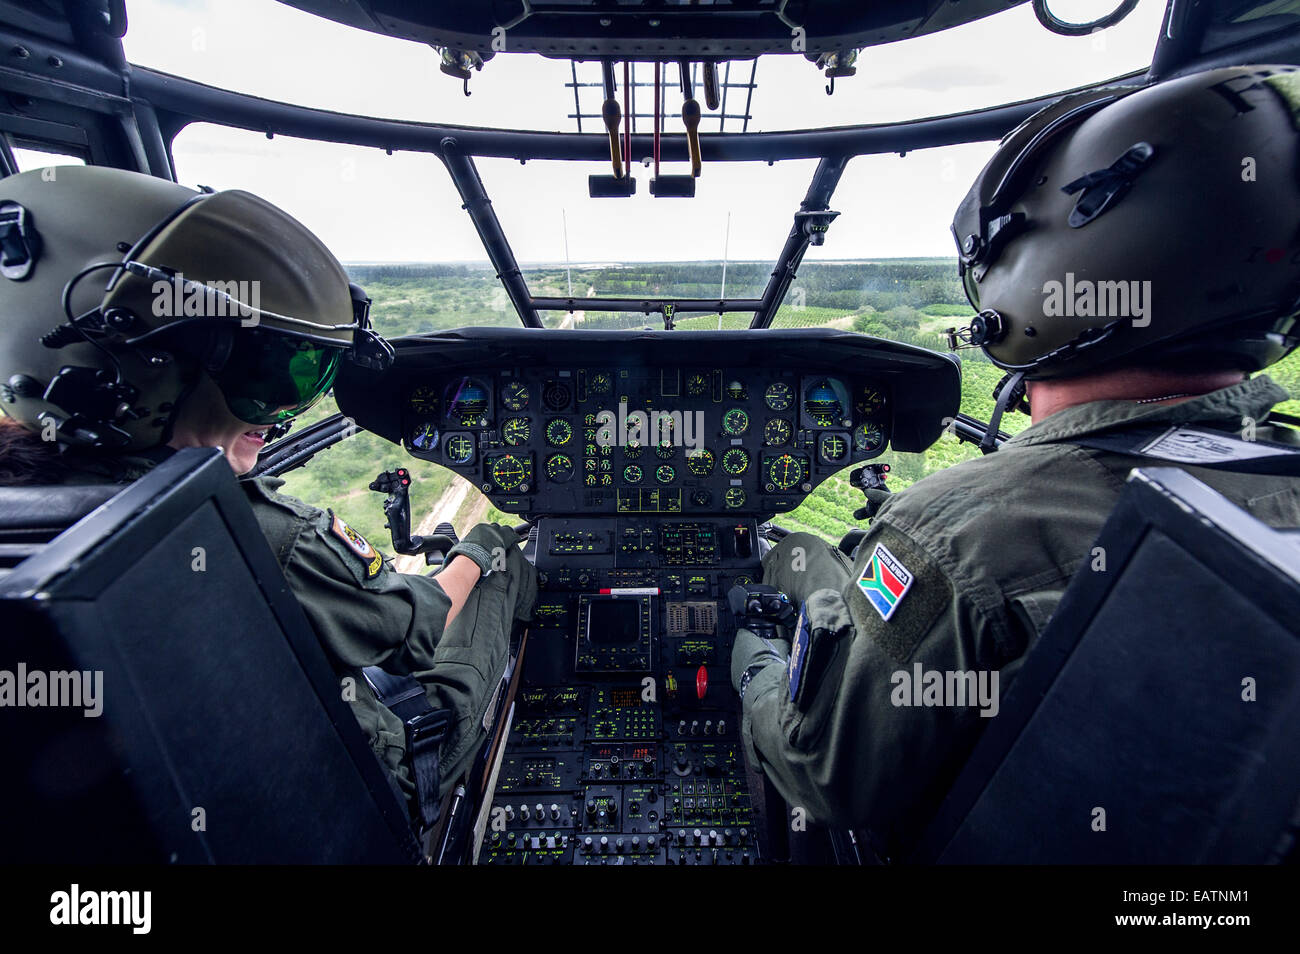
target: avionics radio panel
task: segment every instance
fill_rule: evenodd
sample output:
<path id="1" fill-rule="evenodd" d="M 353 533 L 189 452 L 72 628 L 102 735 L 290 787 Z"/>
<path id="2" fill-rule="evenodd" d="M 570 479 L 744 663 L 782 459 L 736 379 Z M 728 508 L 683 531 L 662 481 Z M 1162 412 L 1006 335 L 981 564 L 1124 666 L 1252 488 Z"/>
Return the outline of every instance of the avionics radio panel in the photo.
<path id="1" fill-rule="evenodd" d="M 673 521 L 643 518 L 543 519 L 537 525 L 538 604 L 525 655 L 522 685 L 478 861 L 493 864 L 755 864 L 767 859 L 758 777 L 748 769 L 741 749 L 739 706 L 730 684 L 729 661 L 735 627 L 725 597 L 733 582 L 757 579 L 760 570 L 754 520 L 700 519 Z"/>

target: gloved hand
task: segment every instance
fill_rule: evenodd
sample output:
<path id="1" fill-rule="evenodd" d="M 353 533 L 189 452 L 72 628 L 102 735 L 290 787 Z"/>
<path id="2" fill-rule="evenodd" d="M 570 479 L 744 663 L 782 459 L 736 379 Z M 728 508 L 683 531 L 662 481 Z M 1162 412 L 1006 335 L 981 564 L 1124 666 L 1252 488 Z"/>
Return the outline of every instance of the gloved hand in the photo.
<path id="1" fill-rule="evenodd" d="M 485 577 L 493 568 L 494 558 L 498 549 L 506 549 L 518 545 L 522 539 L 512 528 L 498 524 L 480 523 L 471 529 L 445 556 L 448 564 L 455 555 L 463 555 L 475 562 Z"/>
<path id="2" fill-rule="evenodd" d="M 745 628 L 738 628 L 734 642 L 731 660 L 731 679 L 733 687 L 739 693 L 741 689 L 741 680 L 746 670 L 767 665 L 785 665 L 790 653 L 790 645 L 787 641 L 778 639 L 769 640 L 762 638 Z"/>

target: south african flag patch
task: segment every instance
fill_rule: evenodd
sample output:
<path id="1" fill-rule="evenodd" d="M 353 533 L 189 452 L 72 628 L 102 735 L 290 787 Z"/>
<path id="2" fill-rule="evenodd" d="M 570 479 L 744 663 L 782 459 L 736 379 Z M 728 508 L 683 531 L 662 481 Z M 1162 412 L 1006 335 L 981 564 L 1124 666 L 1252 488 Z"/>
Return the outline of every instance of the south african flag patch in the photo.
<path id="1" fill-rule="evenodd" d="M 884 620 L 888 621 L 913 583 L 914 576 L 884 545 L 878 543 L 856 582 L 863 594 Z"/>

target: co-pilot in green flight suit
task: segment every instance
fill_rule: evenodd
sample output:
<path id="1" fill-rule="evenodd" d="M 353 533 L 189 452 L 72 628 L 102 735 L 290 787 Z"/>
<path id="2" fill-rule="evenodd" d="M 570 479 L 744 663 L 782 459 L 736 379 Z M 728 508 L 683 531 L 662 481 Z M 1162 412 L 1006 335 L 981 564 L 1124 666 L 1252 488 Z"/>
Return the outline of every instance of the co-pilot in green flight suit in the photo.
<path id="1" fill-rule="evenodd" d="M 1161 405 L 1105 400 L 1064 409 L 1023 431 L 992 454 L 934 474 L 887 499 L 852 560 L 809 533 L 791 534 L 763 558 L 764 580 L 806 607 L 811 635 L 794 666 L 760 654 L 744 693 L 743 737 L 751 759 L 757 759 L 789 804 L 805 809 L 808 819 L 845 827 L 868 827 L 887 854 L 895 855 L 913 843 L 935 811 L 986 723 L 978 707 L 893 705 L 897 671 L 997 671 L 1004 696 L 1024 654 L 1044 629 L 1074 572 L 1092 560 L 1091 548 L 1131 469 L 1151 460 L 1079 447 L 1074 441 L 1123 423 L 1135 426 L 1197 424 L 1240 433 L 1244 418 L 1259 422 L 1287 392 L 1262 376 L 1179 404 Z M 1271 526 L 1300 526 L 1300 479 L 1188 467 L 1188 472 Z M 882 564 L 897 570 L 886 594 L 866 595 Z M 1259 425 L 1257 439 L 1300 444 L 1293 431 Z M 733 660 L 733 675 L 749 661 Z M 1152 594 L 1152 612 L 1159 610 L 1159 594 Z"/>
<path id="2" fill-rule="evenodd" d="M 405 736 L 402 722 L 377 700 L 362 676 L 361 667 L 376 665 L 396 674 L 410 674 L 422 684 L 432 707 L 450 710 L 453 717 L 440 750 L 440 799 L 466 771 L 487 734 L 483 722 L 504 670 L 513 622 L 530 618 L 537 591 L 535 570 L 522 556 L 517 535 L 507 527 L 490 527 L 506 552 L 506 568 L 481 578 L 450 625 L 445 624 L 451 602 L 435 577 L 400 573 L 372 545 L 335 516 L 275 491 L 285 483 L 276 477 L 241 481 L 259 524 L 340 679 L 351 678 L 344 694 L 378 758 L 392 774 L 413 810 L 415 790 L 405 758 Z M 68 484 L 135 480 L 166 454 L 155 452 L 147 458 L 86 459 L 63 479 Z"/>

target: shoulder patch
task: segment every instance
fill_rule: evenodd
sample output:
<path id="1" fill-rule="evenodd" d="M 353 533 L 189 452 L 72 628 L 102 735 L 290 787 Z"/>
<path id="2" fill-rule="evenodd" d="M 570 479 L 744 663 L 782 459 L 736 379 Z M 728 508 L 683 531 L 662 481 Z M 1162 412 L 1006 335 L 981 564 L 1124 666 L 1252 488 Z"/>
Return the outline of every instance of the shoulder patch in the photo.
<path id="1" fill-rule="evenodd" d="M 330 515 L 332 519 L 330 531 L 344 543 L 360 560 L 364 566 L 366 579 L 372 579 L 378 575 L 383 565 L 382 555 L 362 536 L 331 511 Z"/>
<path id="2" fill-rule="evenodd" d="M 865 563 L 856 585 L 883 620 L 888 621 L 910 589 L 914 580 L 913 574 L 881 543 L 877 543 L 871 556 Z"/>
<path id="3" fill-rule="evenodd" d="M 798 699 L 805 667 L 810 636 L 808 619 L 806 606 L 802 606 L 796 625 L 796 631 L 787 667 L 787 678 L 789 689 L 789 698 L 792 703 Z"/>

